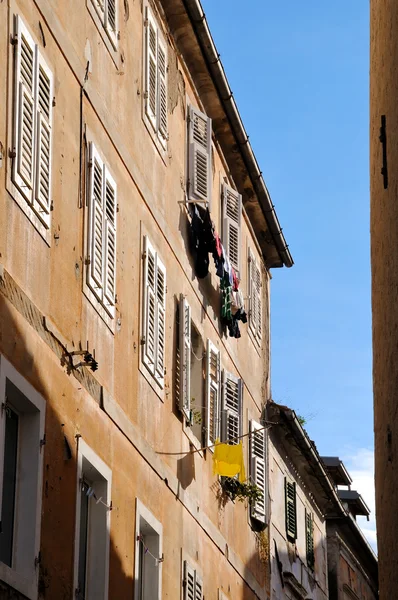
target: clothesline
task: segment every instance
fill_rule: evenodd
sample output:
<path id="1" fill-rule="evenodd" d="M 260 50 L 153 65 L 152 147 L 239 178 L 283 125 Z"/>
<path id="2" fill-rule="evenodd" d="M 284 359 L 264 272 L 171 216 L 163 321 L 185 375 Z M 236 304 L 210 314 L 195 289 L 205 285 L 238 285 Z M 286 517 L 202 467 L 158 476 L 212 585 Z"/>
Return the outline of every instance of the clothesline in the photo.
<path id="1" fill-rule="evenodd" d="M 144 554 L 148 554 L 155 560 L 156 564 L 157 567 L 158 565 L 158 564 L 164 561 L 164 557 L 157 557 L 152 554 L 149 549 L 145 544 L 143 538 L 144 537 L 140 534 L 138 534 L 137 537 L 137 541 L 141 542 L 141 543 L 143 546 L 144 550 Z"/>
<path id="2" fill-rule="evenodd" d="M 210 445 L 193 450 L 177 452 L 164 452 L 156 451 L 157 454 L 164 455 L 170 455 L 168 456 L 177 455 L 185 455 L 192 454 L 206 450 L 214 447 L 218 444 L 216 443 Z M 260 431 L 266 430 L 274 425 L 278 425 L 280 423 L 278 422 L 263 421 L 268 424 L 267 425 L 250 432 L 241 435 L 236 437 L 235 440 L 239 440 L 243 438 L 257 433 Z M 225 442 L 223 442 L 228 444 L 232 440 L 228 440 Z"/>

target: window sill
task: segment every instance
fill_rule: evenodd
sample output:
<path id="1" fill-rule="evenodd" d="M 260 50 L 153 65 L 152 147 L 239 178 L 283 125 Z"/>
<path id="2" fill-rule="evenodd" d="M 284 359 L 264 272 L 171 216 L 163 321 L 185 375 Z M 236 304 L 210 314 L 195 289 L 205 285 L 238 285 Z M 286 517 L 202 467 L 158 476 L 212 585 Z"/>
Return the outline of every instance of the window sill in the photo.
<path id="1" fill-rule="evenodd" d="M 118 70 L 120 69 L 120 59 L 118 50 L 117 46 L 116 49 L 108 34 L 93 4 L 92 0 L 86 0 L 86 5 L 89 12 L 103 41 L 106 48 L 109 53 L 111 58 L 115 65 Z"/>
<path id="2" fill-rule="evenodd" d="M 146 365 L 143 361 L 141 355 L 139 365 L 139 370 L 147 382 L 163 404 L 165 401 L 165 385 L 162 387 L 157 383 L 155 378 Z"/>
<path id="3" fill-rule="evenodd" d="M 44 241 L 48 247 L 51 247 L 51 227 L 47 228 L 44 225 L 33 209 L 29 205 L 16 186 L 8 179 L 6 188 L 11 198 L 19 207 L 29 220 Z"/>
<path id="4" fill-rule="evenodd" d="M 83 293 L 86 298 L 108 328 L 113 335 L 115 335 L 115 324 L 116 318 L 110 316 L 106 309 L 103 307 L 98 299 L 85 282 L 83 288 Z"/>
<path id="5" fill-rule="evenodd" d="M 161 142 L 157 133 L 154 129 L 145 112 L 145 101 L 143 101 L 142 114 L 142 119 L 147 130 L 165 166 L 168 166 L 169 162 L 168 151 L 168 142 L 167 140 L 165 147 Z"/>
<path id="6" fill-rule="evenodd" d="M 5 583 L 28 598 L 28 600 L 37 600 L 37 590 L 38 584 L 36 570 L 32 573 L 31 577 L 27 578 L 22 575 L 15 570 L 0 562 L 0 579 Z"/>
<path id="7" fill-rule="evenodd" d="M 183 432 L 186 436 L 191 444 L 197 452 L 196 453 L 203 458 L 204 458 L 204 451 L 199 449 L 203 448 L 200 442 L 200 441 L 193 433 L 190 426 L 186 423 L 185 415 L 183 414 L 182 413 L 183 419 Z"/>

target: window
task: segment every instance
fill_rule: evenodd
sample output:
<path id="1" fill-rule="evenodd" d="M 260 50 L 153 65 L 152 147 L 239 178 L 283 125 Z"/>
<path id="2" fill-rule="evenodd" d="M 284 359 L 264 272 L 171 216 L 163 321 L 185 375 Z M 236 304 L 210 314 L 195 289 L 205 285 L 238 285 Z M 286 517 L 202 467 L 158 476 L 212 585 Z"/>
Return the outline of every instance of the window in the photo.
<path id="1" fill-rule="evenodd" d="M 211 119 L 196 109 L 192 106 L 189 107 L 188 134 L 188 196 L 190 202 L 200 202 L 209 204 L 211 201 L 211 174 L 212 170 L 211 157 L 211 146 L 212 130 Z"/>
<path id="2" fill-rule="evenodd" d="M 286 529 L 287 538 L 294 543 L 297 538 L 297 523 L 296 500 L 296 482 L 291 482 L 285 477 L 285 507 Z"/>
<path id="3" fill-rule="evenodd" d="M 37 227 L 48 231 L 50 227 L 52 163 L 52 118 L 53 96 L 53 75 L 38 47 L 20 17 L 16 15 L 15 22 L 16 32 L 15 37 L 14 116 L 13 147 L 12 156 L 12 181 L 18 189 L 23 201 L 22 207 Z"/>
<path id="4" fill-rule="evenodd" d="M 118 25 L 117 4 L 117 0 L 91 0 L 99 16 L 100 20 L 108 35 L 115 50 L 117 46 L 118 32 Z"/>
<path id="5" fill-rule="evenodd" d="M 206 446 L 213 445 L 220 434 L 220 401 L 221 379 L 221 375 L 220 352 L 216 346 L 209 340 L 207 340 L 206 359 Z"/>
<path id="6" fill-rule="evenodd" d="M 164 266 L 157 253 L 149 241 L 148 237 L 144 236 L 144 263 L 143 274 L 144 278 L 143 287 L 144 296 L 143 299 L 142 358 L 143 362 L 155 379 L 158 385 L 163 388 L 164 384 L 165 332 L 166 300 L 166 271 Z"/>
<path id="7" fill-rule="evenodd" d="M 231 264 L 239 277 L 241 268 L 240 264 L 241 248 L 241 227 L 242 205 L 242 198 L 240 194 L 228 185 L 223 184 L 222 195 L 223 225 L 222 224 L 223 244 L 226 252 Z"/>
<path id="8" fill-rule="evenodd" d="M 262 523 L 266 523 L 266 473 L 265 450 L 266 446 L 265 441 L 266 437 L 265 430 L 262 425 L 253 420 L 250 423 L 250 441 L 249 445 L 250 459 L 250 475 L 252 483 L 256 485 L 263 494 L 262 498 L 256 501 L 251 504 L 251 517 Z"/>
<path id="9" fill-rule="evenodd" d="M 184 600 L 203 600 L 203 584 L 202 580 L 197 571 L 190 566 L 186 560 L 184 563 L 184 579 L 183 583 L 184 595 Z"/>
<path id="10" fill-rule="evenodd" d="M 162 526 L 137 498 L 136 505 L 136 536 L 135 559 L 135 596 L 136 600 L 161 600 L 162 565 L 163 558 L 162 553 Z"/>
<path id="11" fill-rule="evenodd" d="M 306 558 L 308 567 L 313 570 L 315 565 L 314 542 L 314 519 L 312 513 L 306 509 L 305 512 L 305 518 L 306 540 Z"/>
<path id="12" fill-rule="evenodd" d="M 78 443 L 76 528 L 75 541 L 75 574 L 74 579 L 75 593 L 77 600 L 107 600 L 108 596 L 109 564 L 109 553 L 111 501 L 111 472 L 109 468 L 91 449 L 80 437 Z"/>
<path id="13" fill-rule="evenodd" d="M 242 417 L 243 395 L 243 383 L 241 379 L 224 370 L 223 373 L 222 398 L 221 421 L 221 441 L 235 444 L 239 443 L 242 432 Z"/>
<path id="14" fill-rule="evenodd" d="M 260 266 L 251 250 L 249 248 L 248 263 L 248 276 L 249 298 L 249 326 L 252 333 L 256 340 L 261 344 L 262 334 L 262 279 Z"/>
<path id="15" fill-rule="evenodd" d="M 100 304 L 111 318 L 115 316 L 116 276 L 116 223 L 117 201 L 117 189 L 116 184 L 107 166 L 103 161 L 93 143 L 89 143 L 89 152 L 87 196 L 88 211 L 86 245 L 86 281 L 89 289 Z"/>
<path id="16" fill-rule="evenodd" d="M 19 374 L 5 358 L 0 358 L 0 402 L 2 406 L 0 413 L 0 476 L 1 488 L 0 503 L 2 528 L 0 535 L 0 579 L 8 583 L 30 599 L 37 598 L 37 572 L 35 561 L 39 555 L 40 541 L 40 526 L 42 487 L 43 446 L 45 415 L 45 400 Z"/>
<path id="17" fill-rule="evenodd" d="M 179 340 L 180 374 L 179 405 L 181 410 L 185 416 L 186 420 L 190 422 L 194 434 L 198 440 L 202 439 L 203 418 L 202 413 L 204 384 L 203 371 L 203 359 L 205 354 L 205 350 L 202 338 L 191 319 L 191 309 L 185 297 L 181 294 L 179 309 L 179 326 L 180 336 Z"/>
<path id="18" fill-rule="evenodd" d="M 158 26 L 149 7 L 146 7 L 145 30 L 145 43 L 146 47 L 145 54 L 145 113 L 153 129 L 164 148 L 166 147 L 168 137 L 167 110 L 168 112 L 167 99 L 167 50 L 165 42 Z"/>

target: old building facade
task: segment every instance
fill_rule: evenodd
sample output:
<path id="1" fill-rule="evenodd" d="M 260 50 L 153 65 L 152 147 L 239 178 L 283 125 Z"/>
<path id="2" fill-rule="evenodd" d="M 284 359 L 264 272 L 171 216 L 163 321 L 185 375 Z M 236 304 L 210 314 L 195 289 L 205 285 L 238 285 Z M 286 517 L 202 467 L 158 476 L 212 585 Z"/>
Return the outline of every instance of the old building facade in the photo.
<path id="1" fill-rule="evenodd" d="M 221 498 L 219 480 L 212 472 L 212 448 L 217 437 L 236 443 L 244 432 L 258 431 L 242 442 L 248 475 L 265 492 L 265 435 L 261 420 L 262 409 L 270 393 L 269 368 L 270 268 L 293 264 L 198 0 L 127 1 L 115 0 L 55 1 L 10 0 L 0 4 L 1 105 L 0 110 L 0 466 L 2 525 L 0 536 L 0 598 L 140 599 L 229 600 L 268 598 L 269 580 L 258 540 L 268 518 L 264 500 L 248 506 Z"/>
<path id="2" fill-rule="evenodd" d="M 267 490 L 268 536 L 270 551 L 270 600 L 378 600 L 378 571 L 377 558 L 365 538 L 356 521 L 357 514 L 368 515 L 369 510 L 359 493 L 350 489 L 351 479 L 342 462 L 337 457 L 320 457 L 314 443 L 308 436 L 295 412 L 290 408 L 271 402 L 267 404 L 267 455 L 268 483 Z"/>
<path id="3" fill-rule="evenodd" d="M 396 473 L 398 426 L 396 418 L 396 406 L 398 365 L 395 334 L 398 324 L 398 311 L 396 299 L 396 291 L 398 283 L 398 272 L 395 249 L 397 234 L 397 174 L 395 166 L 398 149 L 397 127 L 398 115 L 395 99 L 398 85 L 396 75 L 398 63 L 398 8 L 396 3 L 386 0 L 372 0 L 370 16 L 371 29 L 370 44 L 370 168 L 371 194 L 371 235 L 373 366 L 376 504 L 380 586 L 380 597 L 384 600 L 395 596 L 398 583 L 398 575 L 395 563 L 397 549 L 398 517 L 391 501 L 398 489 L 398 480 Z"/>

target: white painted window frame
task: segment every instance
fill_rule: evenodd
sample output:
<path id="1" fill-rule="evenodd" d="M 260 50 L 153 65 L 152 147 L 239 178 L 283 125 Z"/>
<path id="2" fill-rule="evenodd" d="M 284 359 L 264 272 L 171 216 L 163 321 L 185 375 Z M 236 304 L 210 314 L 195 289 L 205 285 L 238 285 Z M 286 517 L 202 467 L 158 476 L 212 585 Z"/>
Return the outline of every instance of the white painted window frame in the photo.
<path id="1" fill-rule="evenodd" d="M 162 156 L 166 155 L 169 136 L 168 111 L 168 46 L 166 38 L 159 23 L 159 19 L 150 5 L 146 0 L 143 7 L 143 67 L 142 71 L 143 95 L 143 118 L 154 141 Z M 156 56 L 153 56 L 156 70 L 156 97 L 155 106 L 156 113 L 154 116 L 148 107 L 148 103 L 149 59 L 150 55 L 148 39 L 148 33 L 150 24 L 153 28 L 156 36 Z M 162 122 L 161 84 L 165 89 L 165 122 Z M 165 71 L 162 75 L 159 59 L 159 49 L 165 54 Z"/>
<path id="2" fill-rule="evenodd" d="M 36 600 L 37 596 L 38 576 L 38 568 L 34 561 L 39 557 L 40 545 L 43 468 L 43 455 L 44 451 L 40 442 L 44 439 L 46 401 L 18 372 L 7 359 L 0 355 L 0 403 L 5 402 L 6 384 L 7 379 L 12 382 L 25 397 L 38 415 L 37 431 L 32 434 L 30 425 L 29 431 L 19 429 L 17 476 L 14 527 L 13 554 L 13 568 L 0 562 L 0 579 L 23 594 L 30 600 Z M 0 410 L 0 481 L 2 490 L 4 459 L 5 410 Z M 25 465 L 24 477 L 20 477 L 21 463 L 24 459 L 28 461 L 36 460 L 36 475 L 29 465 Z M 34 529 L 31 533 L 32 538 L 28 547 L 26 537 L 28 528 Z M 26 439 L 21 448 L 21 437 L 25 434 Z M 29 474 L 35 475 L 34 481 L 29 481 Z M 0 490 L 0 515 L 1 513 L 2 494 Z M 23 419 L 24 409 L 20 410 L 20 419 Z"/>
<path id="3" fill-rule="evenodd" d="M 83 458 L 107 481 L 107 495 L 106 502 L 109 506 L 111 501 L 112 471 L 104 462 L 90 447 L 81 437 L 78 440 L 77 469 L 76 496 L 75 544 L 74 553 L 74 595 L 78 585 L 79 557 L 79 540 L 80 526 L 81 504 L 81 485 L 83 474 Z M 104 553 L 104 567 L 102 572 L 97 572 L 97 578 L 103 575 L 103 595 L 96 594 L 95 597 L 91 595 L 89 590 L 85 600 L 108 600 L 109 582 L 110 535 L 110 524 L 111 512 L 105 505 L 99 505 L 104 511 L 104 517 L 106 529 L 106 539 Z M 91 535 L 95 535 L 95 529 L 90 530 L 90 522 L 88 528 L 88 541 Z"/>
<path id="4" fill-rule="evenodd" d="M 139 537 L 141 529 L 141 519 L 143 519 L 159 537 L 159 558 L 161 558 L 163 553 L 163 526 L 154 516 L 140 500 L 136 498 L 135 532 L 135 563 L 134 567 L 135 571 L 134 598 L 139 598 L 139 585 L 140 549 L 139 545 L 140 545 Z M 160 562 L 156 568 L 158 577 L 158 594 L 150 600 L 161 600 L 162 596 L 162 562 Z"/>
<path id="5" fill-rule="evenodd" d="M 114 0 L 115 8 L 115 31 L 112 31 L 108 26 L 109 16 L 109 4 L 110 0 L 89 0 L 93 6 L 99 19 L 102 26 L 114 50 L 117 50 L 118 44 L 118 40 L 119 32 L 118 27 L 119 23 L 118 14 L 118 10 L 119 0 Z M 102 4 L 103 8 L 100 8 Z"/>
<path id="6" fill-rule="evenodd" d="M 10 194 L 18 205 L 28 218 L 48 246 L 51 246 L 51 207 L 46 221 L 39 216 L 40 206 L 36 199 L 37 175 L 37 167 L 36 163 L 38 147 L 36 140 L 36 125 L 39 118 L 36 111 L 34 115 L 34 145 L 33 149 L 34 159 L 33 173 L 34 187 L 31 200 L 27 199 L 15 177 L 15 162 L 17 158 L 12 156 L 15 151 L 20 122 L 16 115 L 16 104 L 19 97 L 16 85 L 18 83 L 16 76 L 17 62 L 16 58 L 19 51 L 18 44 L 9 43 L 9 85 L 8 94 L 10 110 L 8 112 L 8 127 L 10 143 L 10 154 L 7 161 L 6 186 Z M 24 17 L 16 10 L 9 10 L 9 23 L 10 31 L 14 33 L 13 39 L 17 39 L 18 28 L 26 31 L 34 47 L 35 63 L 39 60 L 51 80 L 50 91 L 51 103 L 54 95 L 54 73 L 42 48 L 39 49 L 38 41 L 31 33 L 28 27 L 26 27 Z M 51 205 L 52 187 L 51 181 L 53 169 L 52 160 L 52 142 L 50 142 L 50 187 L 49 192 Z M 50 109 L 51 115 L 50 121 L 51 139 L 54 133 L 54 118 L 52 105 Z M 35 97 L 38 92 L 35 83 Z"/>
<path id="7" fill-rule="evenodd" d="M 116 310 L 117 282 L 117 262 L 118 242 L 117 238 L 118 228 L 118 209 L 117 184 L 108 167 L 108 162 L 104 160 L 103 154 L 92 139 L 90 132 L 87 132 L 88 138 L 90 140 L 85 149 L 86 153 L 86 174 L 85 191 L 84 214 L 84 258 L 83 293 L 111 331 L 113 333 L 115 332 Z M 90 184 L 91 180 L 90 169 L 90 161 L 95 154 L 104 166 L 103 179 L 106 175 L 113 184 L 115 189 L 116 204 L 115 223 L 116 254 L 115 255 L 115 303 L 112 305 L 106 304 L 105 291 L 100 298 L 95 292 L 89 281 L 90 277 L 90 265 L 87 260 L 92 254 L 91 244 L 92 238 L 91 205 L 91 193 Z M 106 237 L 104 234 L 103 245 L 104 261 L 106 257 L 106 251 L 105 247 Z M 104 276 L 103 285 L 105 282 L 105 274 Z M 94 155 L 89 154 L 94 152 Z"/>

